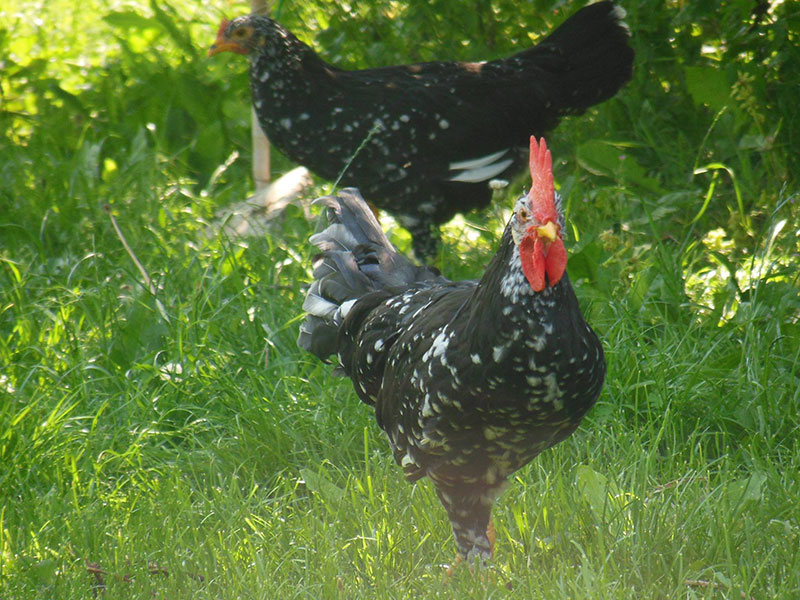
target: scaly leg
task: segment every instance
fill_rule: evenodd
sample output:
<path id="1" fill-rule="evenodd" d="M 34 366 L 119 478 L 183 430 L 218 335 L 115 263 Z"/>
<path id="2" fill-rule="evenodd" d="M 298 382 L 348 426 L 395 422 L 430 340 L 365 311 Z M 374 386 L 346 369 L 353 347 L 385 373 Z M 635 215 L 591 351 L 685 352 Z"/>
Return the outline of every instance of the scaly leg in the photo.
<path id="1" fill-rule="evenodd" d="M 490 519 L 487 527 L 486 534 L 489 544 L 490 558 L 493 557 L 494 549 L 496 541 L 496 532 L 492 520 Z M 453 575 L 456 569 L 460 563 L 464 562 L 464 558 L 458 553 L 456 557 L 451 565 L 447 568 L 446 573 L 448 577 Z"/>

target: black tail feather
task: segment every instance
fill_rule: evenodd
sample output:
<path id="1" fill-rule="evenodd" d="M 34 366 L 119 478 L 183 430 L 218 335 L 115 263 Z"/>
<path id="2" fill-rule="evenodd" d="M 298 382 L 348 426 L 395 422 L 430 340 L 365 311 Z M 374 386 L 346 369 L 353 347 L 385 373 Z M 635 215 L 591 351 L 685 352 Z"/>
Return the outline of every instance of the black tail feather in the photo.
<path id="1" fill-rule="evenodd" d="M 531 50 L 531 54 L 546 53 L 551 54 L 557 63 L 559 93 L 548 97 L 552 104 L 563 106 L 565 114 L 577 114 L 600 102 L 612 97 L 632 76 L 634 52 L 629 44 L 630 32 L 624 21 L 625 11 L 611 2 L 604 1 L 588 5 L 566 20 L 541 43 Z"/>

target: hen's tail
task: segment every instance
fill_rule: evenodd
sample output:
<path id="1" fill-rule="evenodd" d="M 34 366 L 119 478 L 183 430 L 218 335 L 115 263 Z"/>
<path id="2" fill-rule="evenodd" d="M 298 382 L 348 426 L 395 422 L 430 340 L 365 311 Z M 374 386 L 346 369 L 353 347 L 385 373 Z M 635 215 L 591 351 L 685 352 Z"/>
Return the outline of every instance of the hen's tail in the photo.
<path id="1" fill-rule="evenodd" d="M 338 352 L 337 341 L 339 330 L 346 316 L 359 299 L 373 292 L 392 290 L 399 292 L 416 282 L 438 279 L 439 275 L 435 269 L 417 266 L 396 251 L 382 230 L 376 218 L 355 188 L 347 188 L 339 191 L 339 195 L 323 197 L 314 202 L 327 206 L 328 228 L 310 237 L 310 242 L 322 251 L 313 260 L 313 280 L 302 307 L 308 314 L 300 329 L 297 345 L 325 360 Z"/>
<path id="2" fill-rule="evenodd" d="M 588 108 L 613 96 L 632 77 L 634 52 L 629 44 L 630 32 L 624 21 L 625 11 L 611 2 L 603 1 L 586 6 L 569 18 L 538 45 L 517 55 L 520 60 L 532 59 L 536 65 L 551 74 L 553 79 L 548 86 L 547 99 L 553 106 L 560 107 L 560 115 L 581 113 Z"/>

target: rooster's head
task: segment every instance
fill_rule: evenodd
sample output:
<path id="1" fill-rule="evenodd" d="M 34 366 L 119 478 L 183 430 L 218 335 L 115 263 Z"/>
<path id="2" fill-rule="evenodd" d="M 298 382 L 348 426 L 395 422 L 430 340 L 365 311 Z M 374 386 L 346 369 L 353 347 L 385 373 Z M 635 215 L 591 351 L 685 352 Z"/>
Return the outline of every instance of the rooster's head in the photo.
<path id="1" fill-rule="evenodd" d="M 530 166 L 532 185 L 530 192 L 518 200 L 515 205 L 512 227 L 512 235 L 519 252 L 523 273 L 534 291 L 539 292 L 550 286 L 555 285 L 562 277 L 566 269 L 567 255 L 562 239 L 561 230 L 555 198 L 552 169 L 552 159 L 543 137 L 538 144 L 535 137 L 530 137 Z"/>

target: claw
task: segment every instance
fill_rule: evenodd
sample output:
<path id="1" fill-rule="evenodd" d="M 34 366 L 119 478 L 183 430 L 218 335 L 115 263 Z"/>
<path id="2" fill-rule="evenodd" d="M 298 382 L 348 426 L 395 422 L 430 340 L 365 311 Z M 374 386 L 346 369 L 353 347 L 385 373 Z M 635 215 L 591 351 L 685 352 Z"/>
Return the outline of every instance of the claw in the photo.
<path id="1" fill-rule="evenodd" d="M 465 560 L 458 554 L 455 559 L 451 565 L 447 569 L 445 573 L 448 578 L 454 574 L 455 570 L 460 563 Z"/>
<path id="2" fill-rule="evenodd" d="M 492 521 L 490 520 L 487 527 L 486 533 L 490 547 L 490 555 L 493 557 L 496 538 L 496 531 Z M 465 562 L 463 557 L 459 554 L 445 572 L 447 577 L 451 577 L 460 563 Z"/>

